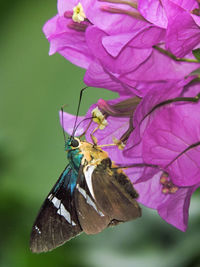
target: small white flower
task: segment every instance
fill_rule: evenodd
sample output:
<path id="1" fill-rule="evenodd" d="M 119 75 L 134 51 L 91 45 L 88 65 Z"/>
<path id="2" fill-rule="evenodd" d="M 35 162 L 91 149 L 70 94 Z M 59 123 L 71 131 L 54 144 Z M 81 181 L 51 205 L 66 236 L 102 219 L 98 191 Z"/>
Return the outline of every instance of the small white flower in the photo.
<path id="1" fill-rule="evenodd" d="M 72 19 L 74 22 L 78 22 L 79 23 L 83 21 L 85 21 L 83 20 L 87 17 L 86 16 L 83 10 L 82 4 L 79 2 L 78 5 L 73 8 L 73 14 Z"/>
<path id="2" fill-rule="evenodd" d="M 94 123 L 95 122 L 99 125 L 99 129 L 101 129 L 101 130 L 105 128 L 108 124 L 108 123 L 101 111 L 100 111 L 98 107 L 96 107 L 96 108 L 92 110 L 92 115 Z"/>

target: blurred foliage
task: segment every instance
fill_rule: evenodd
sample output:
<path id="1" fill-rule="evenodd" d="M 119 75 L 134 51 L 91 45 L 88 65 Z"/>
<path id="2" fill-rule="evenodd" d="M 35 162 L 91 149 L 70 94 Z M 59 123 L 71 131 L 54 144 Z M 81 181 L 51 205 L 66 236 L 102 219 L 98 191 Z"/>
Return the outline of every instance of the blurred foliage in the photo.
<path id="1" fill-rule="evenodd" d="M 185 267 L 195 267 L 200 266 L 200 253 L 199 248 L 200 232 L 199 228 L 200 222 L 198 198 L 193 197 L 189 227 L 186 233 L 183 233 L 161 220 L 155 211 L 143 209 L 143 218 L 108 229 L 98 235 L 90 236 L 83 234 L 57 249 L 49 253 L 38 255 L 32 254 L 29 250 L 29 237 L 32 224 L 42 202 L 66 165 L 66 156 L 63 148 L 64 144 L 63 135 L 59 124 L 58 111 L 63 104 L 67 104 L 67 112 L 76 113 L 76 105 L 78 101 L 80 89 L 84 87 L 83 80 L 84 70 L 80 69 L 68 62 L 59 55 L 48 56 L 49 45 L 42 32 L 42 27 L 46 20 L 56 14 L 56 0 L 44 1 L 16 1 L 1 1 L 1 33 L 2 39 L 0 43 L 1 53 L 1 72 L 0 123 L 1 127 L 0 138 L 0 212 L 1 216 L 0 225 L 0 267 L 55 266 L 84 267 L 117 266 L 130 267 L 134 266 Z M 100 98 L 108 99 L 115 95 L 105 90 L 92 88 L 87 90 L 84 94 L 81 109 L 81 114 L 85 113 L 89 106 Z"/>

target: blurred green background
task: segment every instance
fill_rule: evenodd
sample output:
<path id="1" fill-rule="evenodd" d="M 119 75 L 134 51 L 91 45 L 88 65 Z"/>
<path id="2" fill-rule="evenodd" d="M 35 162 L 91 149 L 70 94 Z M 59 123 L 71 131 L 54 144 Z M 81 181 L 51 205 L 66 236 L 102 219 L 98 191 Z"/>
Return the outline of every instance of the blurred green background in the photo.
<path id="1" fill-rule="evenodd" d="M 56 0 L 43 1 L 39 0 L 29 1 L 1 1 L 1 40 L 0 44 L 1 56 L 1 68 L 0 123 L 1 127 L 0 136 L 0 249 L 0 267 L 54 266 L 85 267 L 100 267 L 121 266 L 125 267 L 152 266 L 166 267 L 171 266 L 176 267 L 192 267 L 200 266 L 200 214 L 197 196 L 193 196 L 190 211 L 189 227 L 186 233 L 181 232 L 166 223 L 153 211 L 143 208 L 143 218 L 111 228 L 95 236 L 81 235 L 53 251 L 49 253 L 37 255 L 33 254 L 29 251 L 29 236 L 34 219 L 44 199 L 66 165 L 66 155 L 64 151 L 64 141 L 62 131 L 59 124 L 58 111 L 63 104 L 68 104 L 67 111 L 72 113 L 76 112 L 80 89 L 84 87 L 83 80 L 84 70 L 72 65 L 59 55 L 48 56 L 49 45 L 42 32 L 42 27 L 46 20 L 56 14 Z M 100 98 L 110 99 L 114 95 L 102 89 L 89 89 L 84 95 L 82 103 L 81 113 L 84 114 L 89 106 Z"/>

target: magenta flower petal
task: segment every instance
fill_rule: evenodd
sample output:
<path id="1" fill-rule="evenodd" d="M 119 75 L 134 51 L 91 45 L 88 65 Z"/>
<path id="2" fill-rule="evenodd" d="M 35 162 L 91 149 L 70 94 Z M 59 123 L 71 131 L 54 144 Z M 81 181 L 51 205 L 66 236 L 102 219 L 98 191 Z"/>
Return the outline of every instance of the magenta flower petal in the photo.
<path id="1" fill-rule="evenodd" d="M 159 83 L 157 88 L 151 88 L 144 98 L 143 99 L 139 104 L 134 114 L 134 118 L 133 122 L 134 130 L 131 134 L 127 142 L 126 147 L 124 151 L 124 155 L 128 157 L 132 155 L 135 155 L 135 149 L 137 149 L 137 145 L 142 141 L 143 135 L 147 128 L 153 120 L 159 110 L 160 109 L 158 109 L 151 113 L 150 117 L 148 115 L 154 107 L 160 103 L 169 99 L 172 99 L 179 96 L 183 89 L 184 84 L 185 84 L 190 81 L 190 79 L 188 80 L 182 81 L 178 83 L 172 82 L 167 83 L 162 85 L 162 87 L 161 88 Z M 176 88 L 176 90 L 173 89 Z"/>
<path id="2" fill-rule="evenodd" d="M 174 4 L 170 1 L 165 0 L 166 4 L 166 8 L 168 16 L 168 23 L 166 39 L 166 48 L 172 52 L 175 56 L 179 57 L 183 57 L 186 55 L 200 43 L 200 28 L 196 24 L 190 13 L 189 13 L 182 8 Z"/>
<path id="3" fill-rule="evenodd" d="M 134 186 L 135 187 L 139 194 L 139 196 L 138 201 L 142 204 L 150 208 L 154 209 L 158 209 L 159 206 L 166 202 L 167 199 L 171 197 L 172 196 L 168 194 L 166 195 L 162 193 L 162 186 L 160 182 L 160 177 L 162 173 L 163 172 L 157 171 L 157 173 L 150 179 L 143 182 L 135 183 Z"/>
<path id="4" fill-rule="evenodd" d="M 177 192 L 170 194 L 166 194 L 162 193 L 162 186 L 160 180 L 161 172 L 156 173 L 151 179 L 147 180 L 144 182 L 134 184 L 135 189 L 138 191 L 139 195 L 138 202 L 148 207 L 153 209 L 157 209 L 158 213 L 165 221 L 174 226 L 182 231 L 186 231 L 187 226 L 188 222 L 188 215 L 190 200 L 192 194 L 197 187 L 178 188 Z"/>
<path id="5" fill-rule="evenodd" d="M 114 57 L 118 56 L 122 49 L 127 45 L 130 47 L 143 49 L 148 48 L 150 48 L 158 43 L 162 40 L 164 39 L 165 32 L 163 29 L 146 24 L 145 27 L 135 30 L 133 32 L 114 35 L 104 36 L 102 39 L 102 43 L 104 47 L 109 54 Z"/>
<path id="6" fill-rule="evenodd" d="M 170 50 L 174 55 L 178 57 L 182 57 L 186 55 L 199 44 L 200 40 L 200 27 L 200 17 L 196 15 L 192 14 L 192 10 L 199 8 L 196 0 L 187 1 L 177 0 L 169 1 L 171 0 L 163 0 L 161 1 L 157 0 L 153 1 L 141 0 L 139 2 L 139 9 L 142 15 L 149 21 L 156 25 L 167 29 L 166 44 L 166 48 Z"/>
<path id="7" fill-rule="evenodd" d="M 197 96 L 200 92 L 200 87 L 199 83 L 194 83 L 192 84 L 188 83 L 184 88 L 184 92 L 183 96 L 186 97 Z"/>
<path id="8" fill-rule="evenodd" d="M 193 14 L 191 15 L 196 24 L 196 26 L 197 24 L 199 28 L 200 26 L 200 16 L 194 15 Z"/>
<path id="9" fill-rule="evenodd" d="M 64 128 L 65 132 L 66 132 L 70 135 L 72 135 L 74 129 L 74 125 L 76 117 L 77 116 L 64 112 L 60 111 L 59 113 L 60 123 L 63 128 Z M 81 135 L 84 132 L 85 128 L 85 124 L 81 123 L 79 127 L 77 129 L 75 133 L 76 137 L 77 136 Z M 81 122 L 82 122 L 85 117 L 83 116 L 79 116 L 77 120 L 77 125 Z"/>
<path id="10" fill-rule="evenodd" d="M 159 88 L 152 88 L 143 100 L 138 106 L 138 107 L 135 113 L 134 120 L 134 125 L 135 127 L 143 121 L 145 117 L 154 107 L 160 103 L 169 99 L 172 99 L 179 96 L 183 89 L 184 84 L 188 83 L 185 79 L 185 81 L 181 81 L 180 83 L 176 83 L 173 81 L 170 82 L 162 85 L 163 86 Z M 175 90 L 173 89 L 176 88 Z"/>
<path id="11" fill-rule="evenodd" d="M 81 1 L 77 0 L 69 0 L 71 1 L 65 0 L 58 0 L 57 3 L 58 14 L 61 16 L 63 16 L 66 11 L 73 11 L 73 8 Z"/>
<path id="12" fill-rule="evenodd" d="M 189 0 L 191 1 L 185 0 L 172 0 L 170 1 L 177 5 L 188 11 L 190 11 L 196 8 L 198 8 L 198 4 L 196 0 Z M 166 2 L 167 1 L 167 4 L 169 4 L 168 1 L 169 0 L 167 0 L 162 0 L 162 2 Z"/>
<path id="13" fill-rule="evenodd" d="M 174 13 L 173 16 L 175 17 L 180 7 L 185 10 L 190 11 L 196 8 L 198 8 L 198 4 L 196 0 L 189 0 L 191 1 L 183 0 L 156 0 L 152 1 L 146 0 L 139 0 L 139 4 L 138 8 L 143 17 L 153 24 L 162 28 L 167 28 L 168 22 L 168 17 Z M 170 7 L 170 12 L 169 10 Z"/>
<path id="14" fill-rule="evenodd" d="M 200 109 L 200 103 L 186 102 L 176 102 L 173 104 L 162 105 L 154 110 L 155 107 L 164 101 L 178 97 L 183 88 L 184 83 L 180 83 L 179 86 L 172 83 L 171 88 L 167 87 L 162 90 L 152 90 L 145 96 L 136 109 L 134 119 L 134 130 L 129 137 L 124 152 L 124 156 L 134 158 L 135 150 L 138 146 L 142 144 L 141 150 L 141 154 L 145 163 L 156 165 L 169 174 L 173 183 L 179 186 L 191 186 L 200 182 L 200 165 L 197 160 L 200 156 L 200 131 L 199 133 L 200 124 L 198 116 Z M 185 96 L 190 97 L 195 97 L 199 92 L 199 85 L 197 84 L 192 86 L 190 85 L 184 86 Z"/>
<path id="15" fill-rule="evenodd" d="M 71 62 L 83 68 L 87 68 L 92 61 L 93 57 L 90 52 L 86 43 L 85 36 L 85 32 L 80 31 L 76 31 L 67 27 L 68 22 L 69 24 L 70 19 L 66 19 L 65 17 L 60 17 L 58 15 L 46 22 L 43 28 L 45 35 L 50 43 L 50 49 L 49 54 L 51 55 L 58 52 Z"/>
<path id="16" fill-rule="evenodd" d="M 62 22 L 60 23 L 58 22 L 62 20 L 62 18 L 61 18 L 57 15 L 47 21 L 44 25 L 43 27 L 43 31 L 47 39 L 49 39 L 51 36 L 52 35 L 56 32 L 61 33 L 65 30 L 65 28 Z"/>
<path id="17" fill-rule="evenodd" d="M 152 25 L 149 25 L 140 30 L 140 32 L 138 32 L 137 36 L 134 37 L 129 44 L 131 46 L 142 49 L 151 47 L 158 44 L 159 43 L 164 41 L 166 32 L 164 29 L 157 27 L 156 27 Z"/>
<path id="18" fill-rule="evenodd" d="M 99 63 L 95 62 L 94 62 L 89 65 L 89 66 L 84 77 L 84 82 L 89 86 L 93 86 L 101 88 L 105 88 L 110 90 L 116 92 L 120 93 L 120 95 L 126 95 L 131 93 L 133 96 L 133 90 L 128 86 L 122 83 L 113 75 L 105 70 Z"/>
<path id="19" fill-rule="evenodd" d="M 74 64 L 80 67 L 84 68 L 88 68 L 89 65 L 92 61 L 92 57 L 85 42 L 85 41 L 84 37 L 82 33 L 80 34 L 74 33 L 73 31 L 69 31 L 71 32 L 60 34 L 60 35 L 53 38 L 50 42 L 50 55 L 54 54 L 54 53 L 58 52 L 67 59 Z M 75 42 L 76 39 L 76 44 Z"/>
<path id="20" fill-rule="evenodd" d="M 102 30 L 109 34 L 113 34 L 118 33 L 116 34 L 127 32 L 131 32 L 136 28 L 142 28 L 147 22 L 144 20 L 139 20 L 129 15 L 122 13 L 123 14 L 115 13 L 109 13 L 109 7 L 113 7 L 119 9 L 126 12 L 129 11 L 133 12 L 132 11 L 136 12 L 138 11 L 132 8 L 132 7 L 128 5 L 108 3 L 95 0 L 81 0 L 82 5 L 86 15 L 90 22 L 97 27 Z M 104 11 L 103 11 L 102 7 L 104 10 L 108 10 L 108 12 Z"/>
<path id="21" fill-rule="evenodd" d="M 161 1 L 157 0 L 150 1 L 144 0 L 139 0 L 139 4 L 138 8 L 140 12 L 143 16 L 146 19 L 150 22 L 159 27 L 163 28 L 167 28 L 167 24 L 168 22 L 165 11 L 162 6 Z"/>
<path id="22" fill-rule="evenodd" d="M 83 68 L 87 69 L 92 61 L 93 61 L 93 58 L 90 53 L 88 49 L 83 40 L 81 40 L 83 38 L 80 38 L 80 42 L 77 45 L 75 50 L 75 46 L 73 47 L 66 47 L 58 52 L 72 63 L 82 68 Z M 64 46 L 66 44 L 65 41 L 69 38 L 64 38 L 66 37 L 62 38 L 58 41 L 64 42 Z M 83 52 L 84 49 L 84 54 Z M 82 41 L 82 43 L 81 42 Z"/>
<path id="23" fill-rule="evenodd" d="M 140 155 L 135 155 L 133 156 L 132 157 L 132 162 L 128 164 L 126 162 L 126 166 L 130 166 L 128 168 L 124 169 L 124 171 L 127 175 L 133 184 L 136 185 L 137 189 L 141 189 L 141 185 L 142 186 L 142 190 L 145 192 L 145 187 L 149 182 L 160 170 L 157 168 L 151 167 L 145 164 L 143 161 L 142 157 L 138 156 Z M 147 197 L 146 196 L 144 192 L 144 195 L 141 199 L 141 203 L 143 203 L 143 197 Z M 150 190 L 149 193 L 151 194 Z M 131 157 L 126 157 L 129 158 Z"/>
<path id="24" fill-rule="evenodd" d="M 182 186 L 190 186 L 200 182 L 200 166 L 199 162 L 200 154 L 200 145 L 187 149 L 192 145 L 198 143 L 200 140 L 200 124 L 199 120 L 200 104 L 187 104 L 183 105 L 177 105 L 173 108 L 169 107 L 165 107 L 154 119 L 150 126 L 145 132 L 143 139 L 143 149 L 145 162 L 149 162 L 161 166 L 165 171 L 169 173 L 174 184 Z"/>
<path id="25" fill-rule="evenodd" d="M 176 16 L 176 18 L 169 21 L 169 26 L 167 31 L 166 40 L 166 48 L 172 52 L 175 56 L 179 57 L 183 57 L 186 55 L 197 46 L 200 42 L 200 30 L 199 26 L 197 26 L 193 19 L 191 15 L 190 15 L 186 12 L 182 12 L 182 14 Z"/>
<path id="26" fill-rule="evenodd" d="M 86 32 L 86 36 L 88 45 L 90 50 L 100 61 L 105 68 L 109 69 L 109 71 L 115 73 L 119 73 L 128 72 L 137 67 L 145 60 L 148 58 L 151 53 L 151 48 L 149 49 L 142 49 L 144 50 L 133 48 L 128 46 L 120 53 L 118 57 L 114 58 L 107 53 L 102 44 L 102 38 L 106 36 L 105 32 L 104 32 L 93 26 L 94 27 L 89 27 Z M 134 60 L 130 60 L 130 58 L 134 58 Z"/>
<path id="27" fill-rule="evenodd" d="M 73 13 L 73 9 L 80 1 L 73 1 L 59 0 L 58 3 L 58 15 L 57 15 L 45 23 L 43 30 L 46 37 L 50 43 L 50 49 L 49 54 L 51 55 L 57 52 L 64 56 L 67 59 L 73 63 L 86 69 L 93 60 L 93 57 L 90 52 L 87 45 L 85 38 L 85 29 L 91 24 L 87 21 L 85 21 L 81 24 L 74 22 L 71 17 Z M 66 15 L 67 11 L 70 14 Z"/>
<path id="28" fill-rule="evenodd" d="M 150 57 L 140 65 L 137 69 L 125 74 L 121 75 L 119 78 L 121 81 L 131 86 L 135 86 L 135 81 L 142 81 L 142 82 L 146 81 L 153 82 L 151 81 L 157 82 L 174 80 L 175 81 L 182 80 L 189 73 L 196 69 L 200 66 L 200 63 L 182 62 L 176 62 L 168 57 L 156 51 L 154 49 Z"/>
<path id="29" fill-rule="evenodd" d="M 102 38 L 102 44 L 103 46 L 110 55 L 114 57 L 118 56 L 122 49 L 126 46 L 128 42 L 134 38 L 138 33 L 140 30 L 137 32 L 133 31 L 135 32 L 126 33 L 115 35 L 106 35 L 103 37 Z"/>
<path id="30" fill-rule="evenodd" d="M 188 188 L 180 188 L 175 194 L 171 194 L 169 198 L 167 199 L 165 203 L 164 203 L 158 207 L 158 212 L 161 217 L 167 222 L 171 224 L 182 231 L 186 231 L 187 226 L 188 224 L 188 220 L 190 200 L 191 197 L 196 188 L 195 187 L 192 187 Z"/>

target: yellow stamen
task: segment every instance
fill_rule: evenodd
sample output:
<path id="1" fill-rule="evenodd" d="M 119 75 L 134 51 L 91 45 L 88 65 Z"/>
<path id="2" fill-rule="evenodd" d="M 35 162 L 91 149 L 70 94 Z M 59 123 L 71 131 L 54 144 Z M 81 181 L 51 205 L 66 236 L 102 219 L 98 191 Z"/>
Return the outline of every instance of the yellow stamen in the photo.
<path id="1" fill-rule="evenodd" d="M 168 174 L 164 172 L 161 176 L 160 181 L 160 183 L 164 185 L 168 183 L 169 181 L 168 175 L 169 176 Z"/>
<path id="2" fill-rule="evenodd" d="M 169 189 L 170 193 L 173 194 L 177 192 L 178 191 L 178 187 L 177 186 L 173 186 L 173 187 Z"/>
<path id="3" fill-rule="evenodd" d="M 169 189 L 165 187 L 163 188 L 162 189 L 162 193 L 164 194 L 168 194 L 169 193 Z"/>

